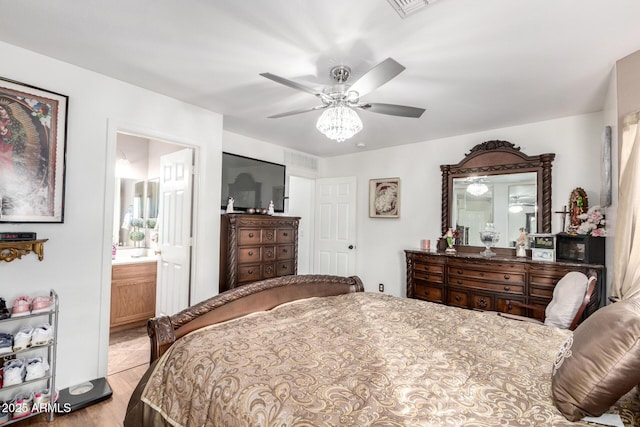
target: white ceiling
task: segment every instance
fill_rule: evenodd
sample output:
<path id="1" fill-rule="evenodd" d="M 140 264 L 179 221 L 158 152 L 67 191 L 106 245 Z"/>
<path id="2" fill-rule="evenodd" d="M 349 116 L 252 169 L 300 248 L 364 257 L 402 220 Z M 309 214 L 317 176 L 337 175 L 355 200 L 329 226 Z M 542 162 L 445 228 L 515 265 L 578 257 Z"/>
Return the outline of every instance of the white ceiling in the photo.
<path id="1" fill-rule="evenodd" d="M 224 129 L 323 157 L 355 152 L 357 143 L 364 143 L 367 150 L 601 110 L 615 61 L 640 49 L 640 0 L 539 0 L 531 3 L 520 0 L 439 0 L 403 21 L 386 0 L 55 0 L 1 0 L 4 18 L 0 30 L 1 40 L 224 114 Z M 389 116 L 358 110 L 365 130 L 343 144 L 330 141 L 315 129 L 318 111 L 272 120 L 269 115 L 319 105 L 318 99 L 259 76 L 266 71 L 317 88 L 330 83 L 329 68 L 340 63 L 352 67 L 352 81 L 389 56 L 406 67 L 406 71 L 365 97 L 363 101 L 399 104 L 427 108 L 420 120 Z"/>

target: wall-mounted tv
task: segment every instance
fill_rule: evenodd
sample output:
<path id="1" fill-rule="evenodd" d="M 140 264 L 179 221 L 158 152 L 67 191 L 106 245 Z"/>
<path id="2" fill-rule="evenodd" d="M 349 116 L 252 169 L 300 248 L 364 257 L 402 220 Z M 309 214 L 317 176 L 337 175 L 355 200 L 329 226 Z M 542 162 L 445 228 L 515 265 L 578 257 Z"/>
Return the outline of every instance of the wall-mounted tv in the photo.
<path id="1" fill-rule="evenodd" d="M 285 165 L 278 164 L 242 156 L 223 152 L 222 157 L 222 178 L 221 209 L 225 209 L 229 196 L 234 198 L 234 210 L 245 211 L 250 208 L 267 208 L 270 201 L 274 201 L 274 212 L 284 212 L 286 169 Z"/>

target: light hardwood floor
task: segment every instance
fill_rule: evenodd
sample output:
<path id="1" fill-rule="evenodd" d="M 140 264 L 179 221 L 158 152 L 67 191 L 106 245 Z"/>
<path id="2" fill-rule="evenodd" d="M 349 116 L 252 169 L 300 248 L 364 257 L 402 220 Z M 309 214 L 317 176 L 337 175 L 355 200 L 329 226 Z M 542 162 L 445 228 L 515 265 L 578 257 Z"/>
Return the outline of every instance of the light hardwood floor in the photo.
<path id="1" fill-rule="evenodd" d="M 56 416 L 53 423 L 49 423 L 49 418 L 47 414 L 36 416 L 15 424 L 17 426 L 31 426 L 44 427 L 53 425 L 57 427 L 91 427 L 95 426 L 106 427 L 122 427 L 123 421 L 129 399 L 136 385 L 146 370 L 149 364 L 147 364 L 119 372 L 108 376 L 107 380 L 113 392 L 112 397 L 106 400 L 68 414 Z"/>

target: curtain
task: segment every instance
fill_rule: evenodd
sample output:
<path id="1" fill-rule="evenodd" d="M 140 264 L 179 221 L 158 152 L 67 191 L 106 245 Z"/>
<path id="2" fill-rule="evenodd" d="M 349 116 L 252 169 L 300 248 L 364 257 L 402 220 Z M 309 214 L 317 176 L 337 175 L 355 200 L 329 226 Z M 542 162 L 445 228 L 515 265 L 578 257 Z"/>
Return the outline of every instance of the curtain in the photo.
<path id="1" fill-rule="evenodd" d="M 622 143 L 620 147 L 620 165 L 618 199 L 617 220 L 614 249 L 614 271 L 612 295 L 624 299 L 640 296 L 640 202 L 636 201 L 640 193 L 640 112 L 635 112 L 624 117 L 623 124 Z"/>

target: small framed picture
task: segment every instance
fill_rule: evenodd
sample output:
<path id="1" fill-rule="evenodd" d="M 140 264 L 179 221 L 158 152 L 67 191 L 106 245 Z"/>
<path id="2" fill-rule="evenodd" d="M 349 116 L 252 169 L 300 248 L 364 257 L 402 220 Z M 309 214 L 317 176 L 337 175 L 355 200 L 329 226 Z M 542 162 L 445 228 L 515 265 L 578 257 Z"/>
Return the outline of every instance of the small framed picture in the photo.
<path id="1" fill-rule="evenodd" d="M 394 178 L 370 179 L 369 212 L 369 216 L 373 218 L 399 218 L 400 214 L 400 178 L 396 177 Z"/>

